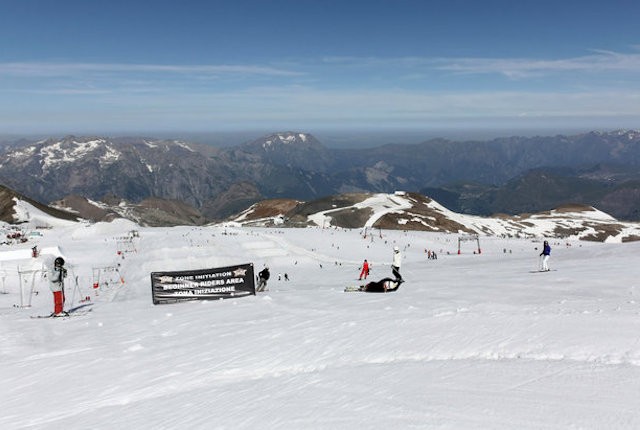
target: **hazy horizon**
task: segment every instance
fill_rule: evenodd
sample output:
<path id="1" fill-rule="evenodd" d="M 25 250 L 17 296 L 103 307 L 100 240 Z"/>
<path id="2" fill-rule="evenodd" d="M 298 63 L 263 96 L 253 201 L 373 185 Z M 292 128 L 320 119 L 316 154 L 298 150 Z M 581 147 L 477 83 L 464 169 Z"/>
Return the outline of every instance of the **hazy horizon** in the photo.
<path id="1" fill-rule="evenodd" d="M 636 128 L 616 127 L 595 129 L 586 127 L 582 128 L 493 129 L 339 129 L 306 129 L 254 130 L 243 131 L 237 130 L 215 131 L 141 131 L 103 132 L 63 132 L 41 133 L 0 133 L 0 140 L 7 142 L 22 140 L 35 141 L 50 138 L 62 138 L 66 136 L 94 136 L 108 138 L 143 137 L 161 139 L 173 139 L 221 147 L 233 146 L 252 141 L 274 133 L 291 132 L 307 133 L 313 135 L 325 146 L 331 148 L 349 148 L 358 149 L 388 144 L 415 144 L 434 139 L 442 139 L 454 141 L 484 141 L 515 136 L 527 137 L 540 136 L 573 135 L 596 131 L 604 132 L 622 129 L 634 129 Z"/>
<path id="2" fill-rule="evenodd" d="M 332 131 L 356 130 L 427 131 L 425 137 L 488 138 L 514 134 L 546 134 L 570 130 L 636 128 L 640 121 L 640 39 L 635 18 L 640 14 L 640 3 L 620 0 L 605 3 L 574 4 L 544 0 L 532 4 L 502 0 L 401 1 L 304 2 L 289 0 L 266 2 L 251 0 L 179 3 L 159 2 L 152 8 L 140 3 L 118 0 L 106 3 L 77 1 L 49 2 L 23 1 L 4 4 L 0 25 L 0 134 L 91 134 L 114 135 L 147 133 L 247 133 L 299 130 L 326 136 L 340 146 L 349 140 Z"/>

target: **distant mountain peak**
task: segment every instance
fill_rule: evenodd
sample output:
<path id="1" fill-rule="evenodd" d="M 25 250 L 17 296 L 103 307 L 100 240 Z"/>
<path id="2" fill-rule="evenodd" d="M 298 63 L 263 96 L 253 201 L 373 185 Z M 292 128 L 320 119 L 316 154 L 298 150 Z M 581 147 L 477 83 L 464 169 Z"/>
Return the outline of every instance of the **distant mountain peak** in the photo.
<path id="1" fill-rule="evenodd" d="M 193 153 L 198 152 L 190 144 L 184 141 L 175 139 L 171 140 L 142 139 L 141 144 L 153 150 L 156 149 L 161 149 L 167 151 L 174 147 L 180 148 Z"/>
<path id="2" fill-rule="evenodd" d="M 595 130 L 585 134 L 587 135 L 594 136 L 602 138 L 611 137 L 625 137 L 629 140 L 635 140 L 640 138 L 640 130 L 634 129 L 616 129 L 618 130 L 606 131 L 601 131 Z"/>
<path id="3" fill-rule="evenodd" d="M 611 132 L 619 136 L 624 136 L 628 138 L 626 139 L 633 140 L 640 138 L 640 130 L 630 129 L 622 129 Z"/>
<path id="4" fill-rule="evenodd" d="M 276 145 L 289 145 L 312 144 L 313 142 L 317 142 L 314 137 L 310 134 L 297 132 L 282 132 L 278 133 L 275 133 L 264 138 L 262 146 L 265 150 L 273 149 Z"/>

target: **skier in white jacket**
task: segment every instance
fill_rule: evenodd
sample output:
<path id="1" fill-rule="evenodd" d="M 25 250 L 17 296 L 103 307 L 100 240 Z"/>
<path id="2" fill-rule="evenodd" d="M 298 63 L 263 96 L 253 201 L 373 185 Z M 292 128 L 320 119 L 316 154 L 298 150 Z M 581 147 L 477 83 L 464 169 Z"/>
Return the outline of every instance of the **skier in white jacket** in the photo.
<path id="1" fill-rule="evenodd" d="M 402 256 L 398 247 L 396 246 L 395 245 L 394 250 L 392 266 L 392 273 L 395 278 L 395 280 L 398 284 L 403 282 L 402 276 L 400 275 L 400 271 Z"/>
<path id="2" fill-rule="evenodd" d="M 64 304 L 65 300 L 64 291 L 64 279 L 67 275 L 67 271 L 64 267 L 65 262 L 62 257 L 56 257 L 53 265 L 50 269 L 48 277 L 51 291 L 52 291 L 54 299 L 54 311 L 50 316 L 63 316 L 68 315 L 64 310 Z"/>

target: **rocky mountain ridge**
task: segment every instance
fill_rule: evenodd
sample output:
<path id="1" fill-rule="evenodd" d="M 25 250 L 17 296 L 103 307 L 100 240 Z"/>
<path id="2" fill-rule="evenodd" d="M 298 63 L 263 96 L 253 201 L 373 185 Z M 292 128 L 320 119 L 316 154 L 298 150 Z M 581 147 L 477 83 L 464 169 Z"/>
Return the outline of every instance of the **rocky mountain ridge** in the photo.
<path id="1" fill-rule="evenodd" d="M 36 200 L 50 203 L 76 195 L 98 202 L 111 195 L 132 205 L 149 204 L 157 199 L 181 202 L 195 211 L 191 218 L 203 218 L 207 221 L 221 220 L 257 201 L 274 198 L 289 198 L 308 201 L 331 195 L 356 192 L 392 192 L 399 189 L 415 191 L 442 199 L 452 209 L 465 213 L 484 215 L 501 212 L 512 214 L 524 211 L 538 211 L 570 203 L 579 203 L 599 207 L 621 219 L 640 219 L 640 176 L 636 173 L 640 164 L 640 133 L 636 131 L 596 132 L 573 136 L 535 137 L 531 138 L 513 137 L 482 141 L 455 142 L 435 139 L 414 145 L 395 144 L 360 150 L 329 149 L 310 134 L 297 132 L 277 133 L 231 148 L 216 148 L 179 141 L 142 138 L 67 137 L 5 147 L 0 162 L 0 183 Z"/>
<path id="2" fill-rule="evenodd" d="M 515 216 L 499 215 L 492 217 L 481 217 L 453 212 L 429 197 L 414 193 L 399 192 L 394 194 L 380 194 L 356 193 L 333 196 L 307 203 L 290 201 L 287 205 L 280 201 L 265 201 L 254 205 L 228 222 L 233 225 L 272 227 L 358 228 L 363 230 L 388 229 L 412 230 L 453 233 L 465 236 L 472 235 L 511 237 L 538 237 L 572 239 L 602 242 L 626 242 L 640 240 L 640 224 L 620 221 L 601 211 L 587 205 L 567 205 L 548 211 L 532 214 L 523 214 Z"/>
<path id="3" fill-rule="evenodd" d="M 360 229 L 364 232 L 377 229 L 415 230 L 452 233 L 465 236 L 538 237 L 575 239 L 595 241 L 624 242 L 640 240 L 640 224 L 622 222 L 592 207 L 580 205 L 566 206 L 542 213 L 511 216 L 482 217 L 462 214 L 451 211 L 429 197 L 414 193 L 397 192 L 393 194 L 352 193 L 332 196 L 308 202 L 286 199 L 277 199 L 261 201 L 227 220 L 226 224 L 235 225 L 292 228 L 311 227 Z M 80 197 L 58 202 L 59 208 L 47 207 L 3 187 L 0 190 L 0 206 L 3 222 L 7 224 L 36 224 L 32 227 L 46 227 L 40 217 L 35 221 L 24 207 L 28 206 L 44 212 L 50 217 L 68 222 L 87 222 L 88 218 L 82 219 L 79 213 L 88 214 L 95 220 L 111 221 L 116 218 L 125 218 L 144 226 L 189 225 L 204 225 L 204 219 L 181 203 L 162 200 L 133 205 L 114 199 L 108 204 L 90 201 Z M 72 204 L 82 209 L 76 212 L 61 209 L 63 205 Z"/>

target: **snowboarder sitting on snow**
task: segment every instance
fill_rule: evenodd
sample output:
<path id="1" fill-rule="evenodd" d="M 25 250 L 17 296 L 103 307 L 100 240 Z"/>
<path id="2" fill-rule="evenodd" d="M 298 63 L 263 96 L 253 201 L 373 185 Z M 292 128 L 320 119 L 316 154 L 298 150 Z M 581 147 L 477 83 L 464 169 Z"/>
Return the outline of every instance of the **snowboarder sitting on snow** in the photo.
<path id="1" fill-rule="evenodd" d="M 396 291 L 399 287 L 401 283 L 391 278 L 385 278 L 381 280 L 376 282 L 371 282 L 361 287 L 361 291 L 368 292 L 378 292 L 383 293 Z"/>
<path id="2" fill-rule="evenodd" d="M 270 274 L 268 267 L 266 267 L 260 272 L 259 273 L 259 281 L 257 290 L 258 292 L 262 292 L 265 290 Z"/>
<path id="3" fill-rule="evenodd" d="M 64 293 L 64 279 L 67 275 L 67 271 L 64 267 L 65 260 L 61 257 L 57 257 L 54 261 L 54 265 L 49 272 L 49 280 L 50 288 L 53 293 L 54 303 L 54 312 L 50 315 L 55 317 L 69 315 L 64 310 L 64 304 L 65 300 Z"/>
<path id="4" fill-rule="evenodd" d="M 369 274 L 369 265 L 367 260 L 365 259 L 363 263 L 361 272 L 359 278 L 359 280 L 363 279 L 363 276 L 365 280 Z"/>
<path id="5" fill-rule="evenodd" d="M 400 269 L 402 257 L 398 247 L 396 245 L 394 248 L 394 252 L 392 266 L 392 273 L 395 278 L 395 282 L 399 284 L 403 282 L 404 282 L 401 275 L 400 274 Z"/>
<path id="6" fill-rule="evenodd" d="M 550 247 L 548 241 L 544 241 L 543 248 L 543 250 L 540 255 L 542 258 L 542 265 L 541 270 L 544 271 L 548 271 L 550 270 L 548 266 L 548 261 L 550 257 L 551 248 Z"/>

